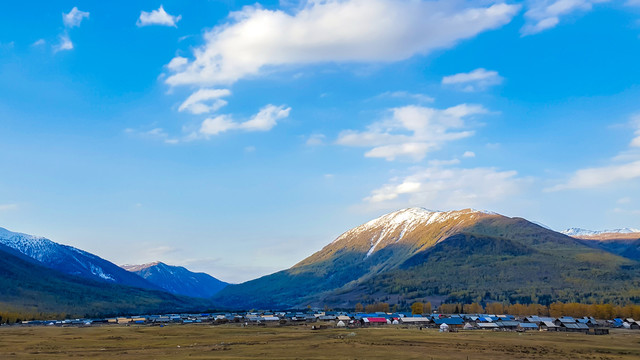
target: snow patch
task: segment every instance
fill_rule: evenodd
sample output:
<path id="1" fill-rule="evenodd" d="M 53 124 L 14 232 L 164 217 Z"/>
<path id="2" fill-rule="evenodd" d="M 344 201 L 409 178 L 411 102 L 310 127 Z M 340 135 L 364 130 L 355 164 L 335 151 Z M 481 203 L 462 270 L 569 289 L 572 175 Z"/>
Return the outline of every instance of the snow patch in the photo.
<path id="1" fill-rule="evenodd" d="M 359 234 L 374 230 L 377 233 L 371 238 L 370 242 L 371 246 L 367 253 L 366 257 L 372 255 L 381 243 L 385 240 L 389 238 L 391 234 L 401 231 L 399 236 L 394 239 L 396 243 L 403 239 L 405 235 L 419 226 L 445 222 L 451 219 L 456 219 L 466 215 L 476 216 L 476 214 L 484 214 L 495 215 L 496 213 L 471 209 L 456 211 L 433 211 L 422 208 L 408 208 L 381 216 L 346 232 L 333 241 L 332 245 L 346 239 L 357 237 Z"/>
<path id="2" fill-rule="evenodd" d="M 611 233 L 618 234 L 622 234 L 639 233 L 640 231 L 639 229 L 631 228 L 627 228 L 607 230 L 596 231 L 579 228 L 571 228 L 561 231 L 561 233 L 570 236 L 591 236 Z"/>

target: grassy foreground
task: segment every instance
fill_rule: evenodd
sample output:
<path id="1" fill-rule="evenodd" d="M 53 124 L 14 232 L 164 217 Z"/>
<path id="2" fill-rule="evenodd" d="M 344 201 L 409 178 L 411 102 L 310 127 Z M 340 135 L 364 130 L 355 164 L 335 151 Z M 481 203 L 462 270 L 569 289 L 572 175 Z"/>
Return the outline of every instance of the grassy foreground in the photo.
<path id="1" fill-rule="evenodd" d="M 314 331 L 307 327 L 242 328 L 234 326 L 184 325 L 175 325 L 166 327 L 130 326 L 107 326 L 82 328 L 26 327 L 0 327 L 0 359 L 59 359 L 73 357 L 82 357 L 94 359 L 228 359 L 264 358 L 285 359 L 489 359 L 640 359 L 640 332 L 616 331 L 607 336 L 591 336 L 580 334 L 533 332 L 526 333 L 473 331 L 454 333 L 440 333 L 434 330 L 403 329 L 390 327 L 365 329 L 331 329 Z"/>

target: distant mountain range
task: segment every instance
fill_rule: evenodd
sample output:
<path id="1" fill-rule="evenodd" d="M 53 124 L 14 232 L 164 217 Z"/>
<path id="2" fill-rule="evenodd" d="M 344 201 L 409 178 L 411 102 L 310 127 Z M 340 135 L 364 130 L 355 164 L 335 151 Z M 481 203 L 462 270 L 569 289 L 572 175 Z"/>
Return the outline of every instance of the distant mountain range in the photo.
<path id="1" fill-rule="evenodd" d="M 597 232 L 596 234 L 588 235 L 573 235 L 573 237 L 577 238 L 584 244 L 588 246 L 604 250 L 629 259 L 640 261 L 640 231 L 630 232 L 625 231 L 621 232 L 608 232 Z"/>
<path id="2" fill-rule="evenodd" d="M 555 301 L 597 302 L 602 301 L 615 303 L 640 302 L 640 234 L 631 229 L 601 232 L 572 229 L 565 231 L 569 236 L 517 217 L 511 218 L 494 213 L 469 209 L 443 212 L 412 208 L 390 213 L 347 231 L 322 249 L 288 269 L 237 285 L 230 285 L 207 275 L 159 262 L 121 267 L 90 253 L 43 238 L 0 229 L 0 307 L 35 312 L 63 312 L 77 314 L 134 313 L 214 308 L 223 309 L 266 309 L 303 308 L 308 305 L 352 308 L 357 302 L 368 303 L 382 301 L 404 305 L 420 300 L 473 302 L 477 301 L 534 302 L 546 304 Z"/>
<path id="3" fill-rule="evenodd" d="M 210 303 L 202 300 L 178 296 L 164 292 L 119 285 L 112 282 L 92 280 L 81 276 L 66 274 L 52 269 L 12 248 L 0 244 L 0 311 L 19 313 L 38 318 L 62 318 L 66 316 L 85 317 L 143 313 L 161 313 L 198 310 L 208 308 Z"/>
<path id="4" fill-rule="evenodd" d="M 161 262 L 154 262 L 149 264 L 139 265 L 125 265 L 121 266 L 126 270 L 134 273 L 155 285 L 170 293 L 201 298 L 210 298 L 229 284 L 204 273 L 195 273 L 190 271 L 183 267 L 167 265 Z"/>
<path id="5" fill-rule="evenodd" d="M 498 214 L 467 209 L 459 211 L 435 212 L 419 208 L 410 208 L 388 214 L 346 232 L 324 248 L 289 269 L 238 285 L 230 285 L 214 296 L 214 301 L 222 307 L 251 308 L 287 308 L 326 304 L 338 307 L 351 307 L 357 302 L 387 301 L 391 303 L 407 303 L 422 299 L 445 299 L 470 302 L 474 301 L 547 302 L 558 300 L 567 301 L 629 301 L 640 284 L 640 263 L 631 259 L 626 259 L 597 246 L 590 246 L 579 240 L 540 226 L 521 218 L 510 218 Z"/>
<path id="6" fill-rule="evenodd" d="M 69 246 L 57 243 L 45 238 L 14 232 L 0 227 L 0 309 L 32 313 L 65 313 L 79 316 L 103 314 L 166 312 L 205 309 L 211 308 L 211 301 L 192 297 L 209 297 L 222 286 L 220 282 L 204 274 L 189 273 L 185 268 L 174 268 L 175 280 L 168 273 L 163 277 L 154 276 L 148 280 L 134 272 L 128 271 L 106 260 L 85 251 Z M 188 288 L 199 282 L 204 287 L 199 292 L 205 296 L 196 295 L 196 290 Z M 181 281 L 185 282 L 184 292 L 174 285 L 172 291 L 165 288 Z"/>
<path id="7" fill-rule="evenodd" d="M 596 231 L 579 228 L 570 228 L 560 232 L 563 234 L 570 236 L 578 237 L 583 236 L 593 236 L 607 234 L 627 234 L 640 233 L 640 229 L 628 228 L 617 229 L 609 230 Z"/>
<path id="8" fill-rule="evenodd" d="M 97 281 L 129 286 L 155 290 L 161 290 L 161 288 L 136 275 L 129 272 L 110 262 L 88 252 L 69 246 L 60 244 L 45 238 L 10 231 L 0 227 L 0 244 L 13 249 L 37 261 L 43 266 L 63 273 Z"/>

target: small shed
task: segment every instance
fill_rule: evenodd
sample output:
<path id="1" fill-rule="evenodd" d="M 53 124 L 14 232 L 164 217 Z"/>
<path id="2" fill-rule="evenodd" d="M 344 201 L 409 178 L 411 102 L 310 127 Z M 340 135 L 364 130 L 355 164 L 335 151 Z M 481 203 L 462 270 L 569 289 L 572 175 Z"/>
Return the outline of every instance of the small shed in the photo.
<path id="1" fill-rule="evenodd" d="M 442 323 L 439 328 L 439 331 L 442 332 L 449 332 L 449 327 L 446 323 Z"/>

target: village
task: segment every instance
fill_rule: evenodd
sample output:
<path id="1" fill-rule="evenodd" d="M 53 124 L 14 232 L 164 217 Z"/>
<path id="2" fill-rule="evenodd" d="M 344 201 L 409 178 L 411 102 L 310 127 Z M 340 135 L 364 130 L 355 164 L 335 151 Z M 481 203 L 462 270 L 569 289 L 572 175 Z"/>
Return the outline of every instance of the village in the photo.
<path id="1" fill-rule="evenodd" d="M 640 330 L 640 322 L 630 318 L 624 319 L 598 320 L 592 317 L 577 318 L 566 316 L 556 318 L 552 317 L 474 314 L 422 314 L 377 312 L 373 313 L 354 313 L 335 311 L 301 311 L 273 312 L 265 311 L 263 312 L 179 314 L 147 315 L 90 319 L 44 320 L 23 321 L 11 326 L 59 326 L 64 327 L 75 326 L 79 327 L 116 325 L 125 326 L 163 326 L 175 324 L 206 324 L 215 325 L 234 324 L 241 327 L 256 326 L 307 326 L 314 330 L 333 328 L 349 328 L 391 326 L 422 329 L 436 329 L 441 332 L 450 332 L 478 330 L 526 332 L 524 331 L 544 331 L 573 332 L 596 335 L 609 334 L 610 329 Z"/>

